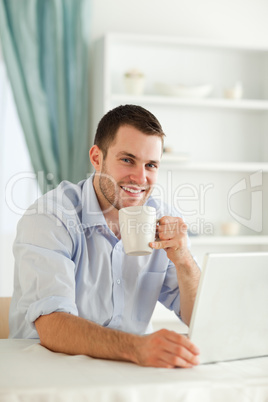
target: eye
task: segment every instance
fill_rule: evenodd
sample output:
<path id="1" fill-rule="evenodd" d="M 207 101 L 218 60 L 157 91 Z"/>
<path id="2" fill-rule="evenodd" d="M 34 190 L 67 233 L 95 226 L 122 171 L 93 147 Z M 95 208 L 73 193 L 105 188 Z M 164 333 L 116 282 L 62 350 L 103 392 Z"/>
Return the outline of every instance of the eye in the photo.
<path id="1" fill-rule="evenodd" d="M 121 159 L 123 162 L 130 163 L 131 163 L 131 160 L 128 158 L 123 158 Z"/>
<path id="2" fill-rule="evenodd" d="M 158 169 L 158 165 L 157 165 L 153 163 L 147 163 L 149 164 L 145 165 L 151 169 Z"/>

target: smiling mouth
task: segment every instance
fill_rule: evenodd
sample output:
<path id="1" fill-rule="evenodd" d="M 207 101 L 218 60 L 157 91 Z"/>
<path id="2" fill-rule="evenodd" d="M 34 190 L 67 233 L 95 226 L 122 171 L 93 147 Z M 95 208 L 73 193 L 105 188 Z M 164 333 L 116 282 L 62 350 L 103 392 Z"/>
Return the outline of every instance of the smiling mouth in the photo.
<path id="1" fill-rule="evenodd" d="M 135 188 L 131 187 L 121 186 L 122 189 L 127 192 L 133 194 L 137 194 L 137 195 L 142 193 L 146 190 L 142 188 Z"/>

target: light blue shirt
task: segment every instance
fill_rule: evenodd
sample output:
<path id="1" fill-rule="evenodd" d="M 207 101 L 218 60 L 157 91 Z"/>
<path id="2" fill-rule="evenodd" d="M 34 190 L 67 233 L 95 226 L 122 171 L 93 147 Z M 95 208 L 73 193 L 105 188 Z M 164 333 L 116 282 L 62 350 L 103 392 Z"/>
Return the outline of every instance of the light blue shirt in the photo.
<path id="1" fill-rule="evenodd" d="M 169 309 L 179 315 L 180 307 L 180 296 L 174 264 L 168 259 L 165 250 L 154 250 L 151 255 L 136 257 L 126 255 L 121 242 L 108 227 L 99 205 L 94 189 L 91 175 L 89 179 L 82 181 L 76 185 L 66 181 L 36 201 L 27 211 L 19 222 L 14 247 L 15 264 L 14 291 L 10 311 L 10 338 L 39 338 L 33 322 L 40 316 L 56 312 L 66 312 L 95 322 L 103 326 L 139 334 L 151 332 L 150 320 L 156 304 L 158 300 Z M 158 217 L 172 214 L 151 197 L 146 204 L 156 207 Z"/>

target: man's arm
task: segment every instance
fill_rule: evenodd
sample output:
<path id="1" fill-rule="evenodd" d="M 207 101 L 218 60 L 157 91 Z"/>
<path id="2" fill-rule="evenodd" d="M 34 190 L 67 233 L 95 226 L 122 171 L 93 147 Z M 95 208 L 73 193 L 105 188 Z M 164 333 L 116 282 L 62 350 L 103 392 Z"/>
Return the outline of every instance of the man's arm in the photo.
<path id="1" fill-rule="evenodd" d="M 176 264 L 177 275 L 180 291 L 180 311 L 182 320 L 189 326 L 197 291 L 198 286 L 200 278 L 200 270 L 192 256 L 189 250 L 186 250 L 186 255 L 181 259 L 181 263 Z"/>
<path id="2" fill-rule="evenodd" d="M 161 330 L 151 334 L 143 336 L 131 334 L 108 328 L 103 327 L 85 319 L 66 313 L 60 312 L 56 312 L 48 315 L 41 316 L 34 322 L 42 345 L 53 351 L 71 354 L 82 354 L 97 358 L 129 361 L 142 366 L 163 367 L 163 368 L 182 367 L 187 368 L 198 364 L 198 349 L 184 336 L 168 330 Z"/>
<path id="3" fill-rule="evenodd" d="M 167 217 L 163 217 L 159 220 L 159 224 L 157 232 L 159 240 L 149 244 L 153 249 L 165 249 L 167 256 L 174 264 L 176 268 L 177 275 L 180 292 L 180 311 L 182 319 L 189 326 L 200 277 L 200 270 L 193 258 L 188 248 L 187 231 L 187 226 L 181 218 Z"/>

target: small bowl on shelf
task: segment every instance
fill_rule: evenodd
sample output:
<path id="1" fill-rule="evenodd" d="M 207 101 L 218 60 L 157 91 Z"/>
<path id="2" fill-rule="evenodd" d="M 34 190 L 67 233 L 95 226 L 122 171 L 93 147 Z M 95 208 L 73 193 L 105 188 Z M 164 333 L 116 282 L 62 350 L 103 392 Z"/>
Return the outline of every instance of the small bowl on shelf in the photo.
<path id="1" fill-rule="evenodd" d="M 243 87 L 241 83 L 240 82 L 236 82 L 236 83 L 233 87 L 225 89 L 224 93 L 224 97 L 227 99 L 231 99 L 236 100 L 242 99 L 243 95 Z"/>
<path id="2" fill-rule="evenodd" d="M 134 95 L 138 96 L 143 95 L 144 91 L 144 85 L 145 83 L 144 74 L 140 71 L 136 69 L 134 69 L 127 71 L 124 75 L 124 82 L 125 92 L 130 95 Z"/>
<path id="3" fill-rule="evenodd" d="M 223 222 L 221 225 L 221 233 L 225 236 L 235 236 L 239 235 L 240 230 L 240 226 L 238 222 L 235 222 L 231 221 L 229 222 Z"/>

